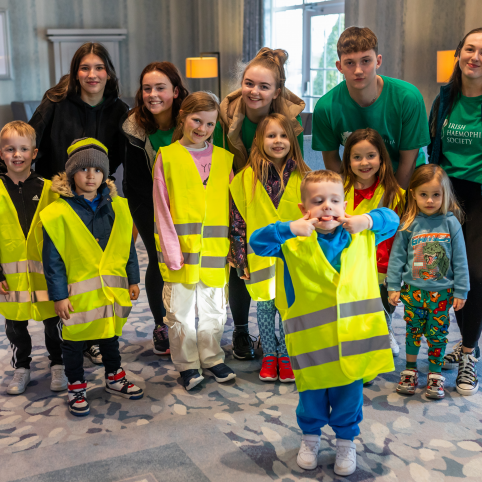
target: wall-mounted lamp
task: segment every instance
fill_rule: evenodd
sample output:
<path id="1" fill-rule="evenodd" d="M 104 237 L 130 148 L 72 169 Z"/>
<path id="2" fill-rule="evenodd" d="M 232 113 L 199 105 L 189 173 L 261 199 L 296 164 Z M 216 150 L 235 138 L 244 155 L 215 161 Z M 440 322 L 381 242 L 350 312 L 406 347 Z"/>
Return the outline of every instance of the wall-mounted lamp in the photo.
<path id="1" fill-rule="evenodd" d="M 186 78 L 218 78 L 218 82 L 219 96 L 221 101 L 221 89 L 220 66 L 220 52 L 202 52 L 199 57 L 186 58 Z M 214 55 L 217 57 L 212 57 Z"/>
<path id="2" fill-rule="evenodd" d="M 454 65 L 457 60 L 455 57 L 455 50 L 449 50 L 445 51 L 437 51 L 437 83 L 446 83 L 448 82 L 453 71 Z"/>

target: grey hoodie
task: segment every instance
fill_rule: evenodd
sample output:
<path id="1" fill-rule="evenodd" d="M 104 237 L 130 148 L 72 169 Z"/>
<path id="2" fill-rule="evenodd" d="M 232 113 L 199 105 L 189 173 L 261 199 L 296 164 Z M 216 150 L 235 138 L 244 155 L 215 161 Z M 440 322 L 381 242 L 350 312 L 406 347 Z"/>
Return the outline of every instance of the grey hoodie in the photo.
<path id="1" fill-rule="evenodd" d="M 454 288 L 454 297 L 466 300 L 470 286 L 465 244 L 461 225 L 451 211 L 446 214 L 435 214 L 430 216 L 419 213 L 407 231 L 398 231 L 393 245 L 388 266 L 388 291 L 400 291 L 401 281 L 422 290 L 438 292 L 444 289 Z"/>

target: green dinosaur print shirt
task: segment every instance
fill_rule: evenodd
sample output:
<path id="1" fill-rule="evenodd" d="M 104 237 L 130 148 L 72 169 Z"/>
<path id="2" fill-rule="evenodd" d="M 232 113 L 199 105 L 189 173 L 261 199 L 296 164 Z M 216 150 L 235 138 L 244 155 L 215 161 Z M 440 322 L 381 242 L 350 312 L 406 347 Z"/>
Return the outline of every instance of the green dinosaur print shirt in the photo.
<path id="1" fill-rule="evenodd" d="M 402 281 L 421 290 L 439 292 L 445 289 L 454 288 L 454 298 L 466 299 L 470 288 L 465 244 L 461 226 L 454 214 L 450 212 L 445 215 L 437 213 L 430 216 L 419 213 L 408 230 L 398 232 L 393 245 L 388 266 L 388 291 L 399 291 Z"/>

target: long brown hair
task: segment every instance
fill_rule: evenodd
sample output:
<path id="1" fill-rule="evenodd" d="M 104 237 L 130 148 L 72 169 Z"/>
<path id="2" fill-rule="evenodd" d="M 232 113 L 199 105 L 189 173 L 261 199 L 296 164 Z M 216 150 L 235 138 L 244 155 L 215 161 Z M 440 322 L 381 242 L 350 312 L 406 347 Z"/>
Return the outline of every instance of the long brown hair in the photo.
<path id="1" fill-rule="evenodd" d="M 149 72 L 158 71 L 167 76 L 172 86 L 173 90 L 178 89 L 178 97 L 173 99 L 172 110 L 172 126 L 174 126 L 182 103 L 189 93 L 183 82 L 180 72 L 175 65 L 168 61 L 156 62 L 149 63 L 140 74 L 139 87 L 135 97 L 135 107 L 130 111 L 129 116 L 134 115 L 135 120 L 138 125 L 145 130 L 146 134 L 153 134 L 159 129 L 153 115 L 146 107 L 143 101 L 143 89 L 142 85 L 144 76 Z"/>
<path id="2" fill-rule="evenodd" d="M 183 137 L 183 125 L 187 115 L 203 111 L 217 111 L 217 119 L 219 119 L 220 110 L 219 101 L 216 95 L 210 92 L 204 91 L 198 91 L 187 96 L 182 103 L 180 109 L 176 122 L 176 127 L 172 137 L 172 144 Z"/>
<path id="3" fill-rule="evenodd" d="M 251 167 L 254 179 L 252 193 L 252 198 L 254 198 L 255 189 L 258 181 L 264 185 L 267 181 L 271 161 L 269 161 L 264 149 L 264 140 L 266 130 L 270 122 L 276 122 L 285 132 L 290 143 L 290 149 L 284 161 L 280 176 L 281 182 L 280 197 L 285 189 L 282 173 L 287 160 L 291 159 L 296 162 L 296 166 L 302 177 L 311 170 L 306 164 L 303 159 L 297 138 L 290 122 L 284 115 L 276 113 L 272 113 L 261 120 L 257 127 L 249 158 L 242 175 L 244 176 L 247 168 Z"/>
<path id="4" fill-rule="evenodd" d="M 59 102 L 65 99 L 68 95 L 79 94 L 81 88 L 79 82 L 76 77 L 82 60 L 86 55 L 93 54 L 99 57 L 104 64 L 108 77 L 104 91 L 112 92 L 119 96 L 119 84 L 116 72 L 110 56 L 107 50 L 102 44 L 94 42 L 89 42 L 82 45 L 75 53 L 72 59 L 69 73 L 61 77 L 60 81 L 53 87 L 46 91 L 43 99 L 47 98 L 53 102 Z"/>
<path id="5" fill-rule="evenodd" d="M 347 194 L 355 184 L 356 177 L 352 169 L 350 160 L 352 148 L 358 143 L 365 140 L 378 150 L 380 161 L 380 167 L 377 174 L 380 183 L 385 191 L 383 202 L 383 207 L 394 207 L 394 203 L 399 205 L 399 216 L 403 210 L 404 200 L 404 195 L 402 190 L 395 177 L 390 157 L 382 137 L 376 130 L 369 128 L 355 130 L 348 138 L 345 144 L 343 156 L 341 173 L 345 183 L 345 194 Z"/>
<path id="6" fill-rule="evenodd" d="M 454 64 L 454 68 L 449 81 L 450 89 L 449 98 L 448 119 L 455 105 L 458 100 L 462 90 L 462 71 L 459 64 L 461 51 L 465 44 L 467 37 L 476 33 L 482 33 L 482 27 L 480 28 L 476 28 L 468 32 L 458 44 L 454 57 L 458 59 Z M 440 98 L 439 96 L 434 104 L 432 120 L 430 128 L 432 137 L 435 137 L 437 126 L 438 112 L 440 104 Z"/>
<path id="7" fill-rule="evenodd" d="M 443 198 L 440 212 L 446 215 L 450 210 L 462 224 L 464 220 L 464 214 L 456 199 L 451 182 L 444 169 L 437 165 L 433 164 L 426 164 L 416 169 L 411 179 L 409 187 L 407 208 L 401 220 L 401 232 L 409 228 L 420 211 L 415 199 L 414 194 L 415 189 L 426 183 L 430 182 L 434 179 L 439 182 L 442 188 Z"/>
<path id="8" fill-rule="evenodd" d="M 288 58 L 288 52 L 281 49 L 272 49 L 267 47 L 263 47 L 258 52 L 254 58 L 246 65 L 242 77 L 243 82 L 246 74 L 246 73 L 251 67 L 259 65 L 271 71 L 275 80 L 275 88 L 280 90 L 280 94 L 271 103 L 270 112 L 285 114 L 283 111 L 283 106 L 281 99 L 286 96 L 285 81 L 286 83 L 286 74 L 284 66 Z"/>

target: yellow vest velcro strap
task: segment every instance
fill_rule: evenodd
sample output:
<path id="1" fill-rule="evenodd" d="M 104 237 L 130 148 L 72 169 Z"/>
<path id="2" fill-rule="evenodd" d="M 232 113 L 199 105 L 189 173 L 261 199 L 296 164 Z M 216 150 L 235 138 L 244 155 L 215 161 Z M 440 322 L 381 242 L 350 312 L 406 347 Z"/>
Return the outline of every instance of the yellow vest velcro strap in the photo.
<path id="1" fill-rule="evenodd" d="M 364 315 L 381 311 L 385 311 L 382 303 L 381 298 L 375 298 L 373 299 L 368 299 L 347 303 L 343 303 L 339 305 L 340 309 L 340 318 L 351 317 L 353 316 Z"/>
<path id="2" fill-rule="evenodd" d="M 333 306 L 328 308 L 289 319 L 284 321 L 283 327 L 285 331 L 285 334 L 292 334 L 337 321 L 337 306 Z"/>
<path id="3" fill-rule="evenodd" d="M 248 242 L 247 244 L 247 252 L 248 256 L 250 254 L 255 254 L 254 250 L 252 248 Z"/>
<path id="4" fill-rule="evenodd" d="M 292 365 L 293 370 L 299 370 L 310 367 L 317 366 L 333 362 L 339 360 L 339 350 L 338 345 L 330 347 L 299 355 L 295 356 L 290 356 L 290 360 Z"/>
<path id="5" fill-rule="evenodd" d="M 47 290 L 36 290 L 38 291 L 33 291 L 31 294 L 31 300 L 33 303 L 37 302 L 41 302 L 50 301 L 49 295 Z"/>
<path id="6" fill-rule="evenodd" d="M 380 335 L 368 339 L 351 341 L 341 343 L 342 356 L 346 356 L 359 355 L 367 353 L 373 351 L 386 349 L 390 349 L 390 344 L 389 335 Z"/>
<path id="7" fill-rule="evenodd" d="M 0 294 L 0 302 L 19 303 L 25 303 L 30 302 L 30 295 L 29 291 L 10 291 L 5 295 Z"/>
<path id="8" fill-rule="evenodd" d="M 176 232 L 178 236 L 191 235 L 200 235 L 202 231 L 202 223 L 186 223 L 184 224 L 176 224 L 174 225 Z"/>
<path id="9" fill-rule="evenodd" d="M 102 288 L 102 283 L 100 277 L 97 277 L 89 279 L 69 284 L 68 287 L 69 297 L 82 294 Z"/>
<path id="10" fill-rule="evenodd" d="M 121 318 L 127 318 L 131 312 L 132 306 L 125 306 L 119 305 L 116 301 L 114 304 L 114 310 L 116 315 Z"/>
<path id="11" fill-rule="evenodd" d="M 114 313 L 113 310 L 113 305 L 109 304 L 109 305 L 99 307 L 88 311 L 73 313 L 71 313 L 69 321 L 62 319 L 64 325 L 68 326 L 80 324 L 84 324 L 92 322 L 100 319 L 112 317 Z"/>
<path id="12" fill-rule="evenodd" d="M 268 280 L 274 278 L 276 273 L 276 265 L 273 265 L 263 269 L 253 272 L 250 273 L 250 278 L 249 280 L 245 280 L 246 284 L 252 284 Z"/>
<path id="13" fill-rule="evenodd" d="M 203 234 L 203 238 L 227 238 L 229 233 L 229 227 L 227 226 L 204 226 Z"/>
<path id="14" fill-rule="evenodd" d="M 218 257 L 216 256 L 203 256 L 201 262 L 201 268 L 224 268 L 226 265 L 227 261 L 227 257 L 225 256 Z"/>
<path id="15" fill-rule="evenodd" d="M 26 273 L 27 271 L 27 261 L 18 261 L 20 262 L 16 262 L 2 263 L 1 266 L 4 274 L 8 275 L 20 273 Z"/>
<path id="16" fill-rule="evenodd" d="M 33 273 L 44 274 L 44 270 L 42 261 L 28 260 L 28 268 L 30 273 Z"/>

